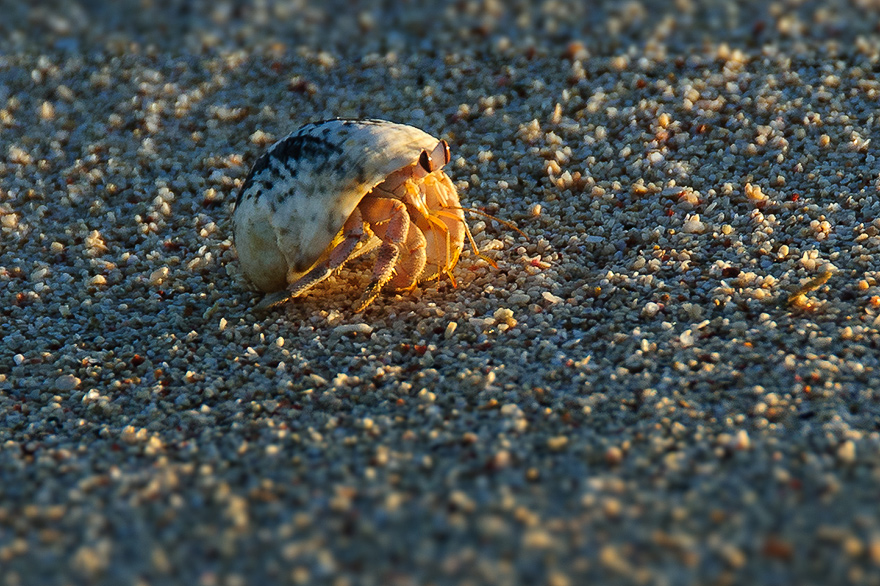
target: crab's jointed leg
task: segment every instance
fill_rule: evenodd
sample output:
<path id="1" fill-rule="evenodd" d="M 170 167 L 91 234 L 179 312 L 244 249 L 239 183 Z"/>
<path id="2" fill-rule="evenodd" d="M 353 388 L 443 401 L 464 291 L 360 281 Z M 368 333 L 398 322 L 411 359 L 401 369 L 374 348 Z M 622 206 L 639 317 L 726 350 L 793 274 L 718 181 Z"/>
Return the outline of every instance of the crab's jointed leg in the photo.
<path id="1" fill-rule="evenodd" d="M 262 311 L 272 309 L 304 293 L 342 268 L 347 261 L 357 257 L 370 249 L 366 244 L 371 235 L 364 230 L 364 224 L 360 211 L 356 208 L 344 225 L 342 231 L 343 238 L 333 249 L 325 260 L 319 263 L 297 280 L 289 284 L 287 288 L 274 294 L 269 295 L 256 306 L 255 310 Z"/>
<path id="2" fill-rule="evenodd" d="M 412 289 L 418 284 L 419 278 L 425 267 L 427 259 L 427 242 L 424 234 L 414 222 L 410 221 L 405 247 L 396 265 L 394 277 L 389 281 L 388 286 L 397 291 L 403 291 Z"/>
<path id="3" fill-rule="evenodd" d="M 382 240 L 378 250 L 371 280 L 368 286 L 354 308 L 356 313 L 364 310 L 378 295 L 383 287 L 392 278 L 402 247 L 406 243 L 410 225 L 410 217 L 405 205 L 402 201 L 382 197 L 366 196 L 358 206 L 364 221 L 369 224 L 374 234 Z"/>
<path id="4" fill-rule="evenodd" d="M 420 277 L 418 282 L 425 282 L 436 278 L 443 274 L 449 275 L 454 285 L 455 281 L 451 274 L 451 268 L 457 263 L 464 234 L 464 222 L 463 213 L 457 209 L 457 199 L 454 187 L 446 175 L 441 172 L 423 173 L 427 151 L 423 151 L 419 163 L 415 168 L 414 175 L 424 175 L 419 183 L 407 184 L 414 187 L 407 192 L 407 203 L 414 209 L 413 217 L 426 238 L 427 257 L 425 269 Z M 432 157 L 442 163 L 448 159 L 442 143 L 434 149 Z"/>

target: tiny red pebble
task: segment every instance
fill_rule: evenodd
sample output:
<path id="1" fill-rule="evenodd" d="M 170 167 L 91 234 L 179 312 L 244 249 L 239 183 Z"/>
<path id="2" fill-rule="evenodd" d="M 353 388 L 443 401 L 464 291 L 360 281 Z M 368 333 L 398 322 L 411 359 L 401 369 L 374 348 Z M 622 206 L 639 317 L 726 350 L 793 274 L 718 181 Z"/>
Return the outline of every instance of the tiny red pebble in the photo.
<path id="1" fill-rule="evenodd" d="M 794 550 L 791 544 L 775 536 L 772 536 L 767 538 L 762 548 L 762 553 L 767 557 L 783 560 L 789 560 L 793 557 Z"/>

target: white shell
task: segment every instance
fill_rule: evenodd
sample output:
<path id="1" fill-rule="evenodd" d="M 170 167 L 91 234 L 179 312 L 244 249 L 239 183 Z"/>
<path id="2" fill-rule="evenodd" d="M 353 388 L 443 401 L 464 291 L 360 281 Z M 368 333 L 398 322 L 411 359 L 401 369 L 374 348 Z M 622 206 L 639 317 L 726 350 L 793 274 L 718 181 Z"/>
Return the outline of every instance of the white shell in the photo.
<path id="1" fill-rule="evenodd" d="M 257 287 L 266 292 L 278 291 L 303 274 L 320 261 L 363 196 L 393 172 L 416 161 L 423 150 L 431 151 L 438 143 L 438 139 L 415 127 L 379 120 L 347 120 L 341 119 L 307 124 L 274 144 L 257 159 L 238 196 L 233 216 L 234 239 L 240 262 L 246 274 Z"/>

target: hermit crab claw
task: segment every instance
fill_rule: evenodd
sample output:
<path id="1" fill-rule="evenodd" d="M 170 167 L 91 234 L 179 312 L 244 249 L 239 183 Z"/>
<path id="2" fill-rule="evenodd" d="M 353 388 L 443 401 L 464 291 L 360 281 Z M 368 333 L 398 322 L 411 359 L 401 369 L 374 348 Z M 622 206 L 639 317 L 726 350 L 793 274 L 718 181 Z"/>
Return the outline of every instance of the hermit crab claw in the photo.
<path id="1" fill-rule="evenodd" d="M 244 272 L 257 287 L 270 294 L 256 307 L 260 310 L 272 309 L 302 294 L 342 268 L 349 260 L 375 250 L 375 260 L 368 285 L 354 307 L 356 313 L 368 307 L 384 288 L 403 291 L 445 274 L 454 282 L 452 271 L 458 260 L 468 230 L 456 188 L 442 169 L 450 160 L 449 144 L 411 126 L 370 119 L 366 120 L 332 120 L 308 124 L 280 140 L 258 158 L 239 192 L 233 215 L 234 240 Z"/>

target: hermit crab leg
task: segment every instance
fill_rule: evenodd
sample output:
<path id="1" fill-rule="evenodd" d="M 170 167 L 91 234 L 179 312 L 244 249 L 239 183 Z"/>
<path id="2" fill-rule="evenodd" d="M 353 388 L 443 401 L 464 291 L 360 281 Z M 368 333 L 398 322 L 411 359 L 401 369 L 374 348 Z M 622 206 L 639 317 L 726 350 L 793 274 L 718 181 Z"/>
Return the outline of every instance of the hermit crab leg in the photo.
<path id="1" fill-rule="evenodd" d="M 354 308 L 355 314 L 363 311 L 379 294 L 382 288 L 392 277 L 400 254 L 400 250 L 406 241 L 410 225 L 410 218 L 405 205 L 402 201 L 395 199 L 371 196 L 366 196 L 358 206 L 365 222 L 369 224 L 375 235 L 383 240 L 379 247 L 371 281 Z"/>
<path id="2" fill-rule="evenodd" d="M 453 245 L 453 241 L 458 241 L 462 231 L 459 225 L 464 223 L 463 218 L 448 210 L 453 209 L 449 200 L 448 191 L 454 192 L 454 188 L 442 172 L 439 177 L 435 175 L 426 176 L 420 186 L 421 197 L 425 206 L 424 217 L 429 226 L 428 230 L 436 235 L 431 241 L 434 245 L 430 258 L 438 259 L 437 266 L 448 267 L 455 264 L 455 260 L 458 256 L 458 250 Z M 443 151 L 435 150 L 435 156 L 446 156 Z M 442 265 L 438 261 L 442 259 Z M 444 270 L 440 272 L 449 273 Z"/>
<path id="3" fill-rule="evenodd" d="M 521 235 L 528 240 L 528 235 L 520 229 L 512 222 L 499 218 L 481 210 L 473 208 L 455 207 L 453 209 L 459 209 L 486 217 L 503 225 L 513 230 Z"/>
<path id="4" fill-rule="evenodd" d="M 348 261 L 371 249 L 365 244 L 371 236 L 365 231 L 361 213 L 357 207 L 353 212 L 344 225 L 342 233 L 344 237 L 341 242 L 334 247 L 325 261 L 319 263 L 304 275 L 289 285 L 285 290 L 269 295 L 254 308 L 258 311 L 264 311 L 277 307 L 302 294 L 330 276 L 341 268 Z M 359 251 L 358 246 L 364 244 Z"/>
<path id="5" fill-rule="evenodd" d="M 411 289 L 417 285 L 419 277 L 425 268 L 427 260 L 427 241 L 421 229 L 414 223 L 410 222 L 404 251 L 395 268 L 395 274 L 389 283 L 390 287 L 397 291 L 403 291 Z"/>
<path id="6" fill-rule="evenodd" d="M 440 217 L 444 217 L 461 222 L 464 228 L 465 233 L 475 255 L 485 260 L 496 269 L 498 265 L 494 260 L 479 252 L 474 239 L 466 222 L 457 215 L 441 209 L 434 214 Z M 503 225 L 517 232 L 528 240 L 528 235 L 518 228 L 515 224 L 474 208 L 467 208 L 456 206 L 446 208 L 449 209 L 461 210 L 480 215 L 486 217 Z"/>

